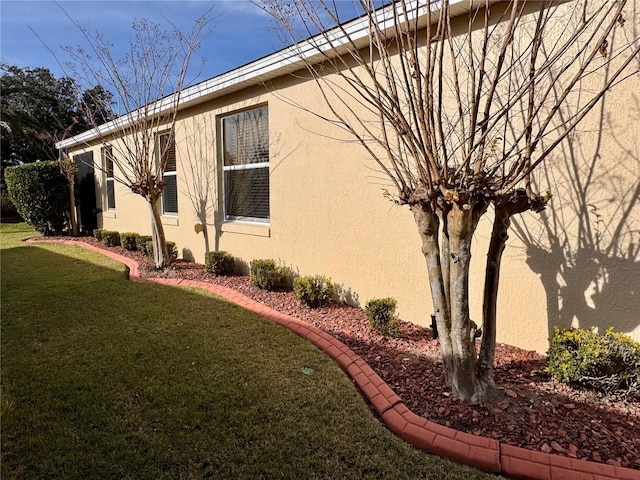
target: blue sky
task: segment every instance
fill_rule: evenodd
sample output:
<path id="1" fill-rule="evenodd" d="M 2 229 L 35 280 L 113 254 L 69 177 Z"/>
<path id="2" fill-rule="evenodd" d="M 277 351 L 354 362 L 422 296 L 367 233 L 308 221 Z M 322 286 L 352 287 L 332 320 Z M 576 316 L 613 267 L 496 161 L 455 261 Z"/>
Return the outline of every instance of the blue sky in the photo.
<path id="1" fill-rule="evenodd" d="M 100 32 L 113 43 L 116 53 L 128 48 L 128 41 L 132 33 L 131 24 L 134 19 L 146 18 L 154 22 L 166 25 L 166 18 L 183 30 L 189 31 L 194 21 L 213 6 L 212 16 L 217 17 L 210 25 L 210 31 L 202 43 L 202 47 L 192 60 L 192 64 L 200 65 L 200 58 L 206 58 L 205 70 L 196 80 L 201 81 L 237 67 L 284 47 L 274 31 L 274 24 L 266 14 L 247 0 L 137 1 L 125 0 L 95 1 L 58 1 L 59 6 L 51 0 L 0 0 L 0 58 L 3 63 L 25 67 L 47 67 L 58 77 L 64 74 L 55 56 L 63 63 L 69 59 L 61 47 L 82 45 L 82 37 L 60 6 L 76 21 L 91 32 Z"/>

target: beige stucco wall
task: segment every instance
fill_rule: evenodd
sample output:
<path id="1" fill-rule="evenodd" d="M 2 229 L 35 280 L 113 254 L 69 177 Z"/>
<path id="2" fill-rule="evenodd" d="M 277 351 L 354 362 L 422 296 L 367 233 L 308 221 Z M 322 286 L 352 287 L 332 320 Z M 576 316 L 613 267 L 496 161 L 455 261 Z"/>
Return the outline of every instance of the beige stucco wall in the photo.
<path id="1" fill-rule="evenodd" d="M 180 255 L 203 264 L 206 249 L 226 250 L 245 263 L 256 258 L 278 258 L 300 275 L 321 274 L 331 277 L 347 297 L 362 305 L 373 297 L 392 296 L 398 300 L 398 313 L 404 320 L 429 325 L 432 310 L 420 240 L 408 208 L 396 206 L 383 196 L 383 189 L 391 187 L 360 146 L 350 142 L 337 128 L 290 104 L 295 101 L 316 112 L 325 109 L 313 85 L 286 77 L 265 87 L 257 87 L 181 112 L 176 128 L 178 168 L 179 215 L 162 217 L 167 239 L 176 241 Z M 579 128 L 572 144 L 564 145 L 539 177 L 541 192 L 548 188 L 555 196 L 544 216 L 528 213 L 519 218 L 504 255 L 498 306 L 498 341 L 544 352 L 552 325 L 596 326 L 602 330 L 611 325 L 640 339 L 639 271 L 638 254 L 631 252 L 640 243 L 637 205 L 633 206 L 634 189 L 640 176 L 639 80 L 637 75 L 606 96 L 604 113 L 596 110 Z M 269 105 L 271 219 L 268 225 L 221 221 L 219 192 L 221 188 L 217 135 L 221 115 L 263 104 Z M 101 220 L 103 228 L 150 234 L 149 212 L 144 200 L 117 184 L 115 212 L 103 212 Z M 484 264 L 490 229 L 491 212 L 482 220 L 474 240 L 471 279 L 471 317 L 480 323 Z M 206 197 L 205 212 L 209 243 L 193 228 L 202 221 L 201 202 Z M 71 154 L 93 148 L 95 162 L 100 163 L 100 145 L 79 149 Z M 98 173 L 100 204 L 104 206 L 104 181 Z M 581 171 L 578 182 L 570 172 L 574 167 Z M 584 267 L 583 256 L 591 258 L 589 270 Z M 583 232 L 591 229 L 590 241 Z M 550 240 L 557 236 L 560 247 Z"/>

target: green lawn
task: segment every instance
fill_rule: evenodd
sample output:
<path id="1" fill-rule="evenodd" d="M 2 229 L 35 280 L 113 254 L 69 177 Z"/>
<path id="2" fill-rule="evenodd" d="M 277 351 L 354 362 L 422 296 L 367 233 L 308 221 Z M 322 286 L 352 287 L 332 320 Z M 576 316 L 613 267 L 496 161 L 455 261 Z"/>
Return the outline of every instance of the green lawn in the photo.
<path id="1" fill-rule="evenodd" d="M 196 290 L 127 282 L 122 264 L 73 246 L 24 244 L 21 239 L 34 234 L 24 223 L 0 226 L 2 325 L 2 479 L 215 478 L 231 479 L 280 478 L 342 478 L 453 479 L 490 478 L 481 473 L 419 452 L 402 442 L 379 423 L 346 375 L 325 355 L 295 335 L 233 305 Z M 305 366 L 314 368 L 311 376 L 301 372 Z"/>

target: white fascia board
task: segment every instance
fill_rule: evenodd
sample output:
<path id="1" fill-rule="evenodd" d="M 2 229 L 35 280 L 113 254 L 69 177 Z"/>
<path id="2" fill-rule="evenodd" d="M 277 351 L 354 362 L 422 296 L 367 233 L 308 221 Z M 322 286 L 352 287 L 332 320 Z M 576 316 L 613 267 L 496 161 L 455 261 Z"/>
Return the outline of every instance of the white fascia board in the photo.
<path id="1" fill-rule="evenodd" d="M 158 101 L 150 108 L 151 114 L 160 114 L 170 108 L 175 101 L 179 101 L 179 108 L 184 108 L 277 78 L 301 69 L 306 65 L 325 58 L 327 52 L 334 51 L 336 55 L 344 54 L 350 47 L 352 42 L 360 49 L 369 43 L 369 18 L 364 16 L 337 27 L 233 70 L 227 72 L 168 96 Z M 408 19 L 404 20 L 400 5 L 393 4 L 381 9 L 376 12 L 375 20 L 384 32 L 395 28 L 393 6 L 397 9 L 400 21 L 414 21 L 417 14 L 420 26 L 426 25 L 430 18 L 439 15 L 442 2 L 432 2 L 430 15 L 425 11 L 429 0 L 419 0 L 419 6 L 410 12 Z M 90 142 L 123 129 L 138 117 L 140 111 L 134 111 L 95 128 L 56 143 L 56 148 L 63 149 Z M 503 0 L 449 0 L 449 7 L 451 16 L 461 15 L 478 6 L 497 3 Z"/>

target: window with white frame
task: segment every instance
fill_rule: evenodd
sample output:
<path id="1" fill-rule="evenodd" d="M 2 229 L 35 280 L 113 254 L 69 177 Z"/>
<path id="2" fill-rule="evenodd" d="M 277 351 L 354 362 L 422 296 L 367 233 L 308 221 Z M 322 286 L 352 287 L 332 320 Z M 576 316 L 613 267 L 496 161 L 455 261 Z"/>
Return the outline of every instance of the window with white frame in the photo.
<path id="1" fill-rule="evenodd" d="M 268 110 L 267 106 L 263 106 L 224 117 L 221 122 L 222 160 L 224 199 L 224 210 L 225 220 L 240 220 L 260 222 L 269 222 L 270 216 L 269 191 L 269 147 Z"/>
<path id="2" fill-rule="evenodd" d="M 162 195 L 162 211 L 163 215 L 178 215 L 178 198 L 176 164 L 176 153 L 174 137 L 168 132 L 163 132 L 156 135 L 156 162 L 165 161 L 165 166 L 163 175 L 164 187 Z"/>
<path id="3" fill-rule="evenodd" d="M 115 190 L 114 167 L 114 161 L 112 147 L 110 146 L 106 146 L 101 149 L 103 170 L 105 177 L 105 186 L 107 210 L 115 210 Z"/>

